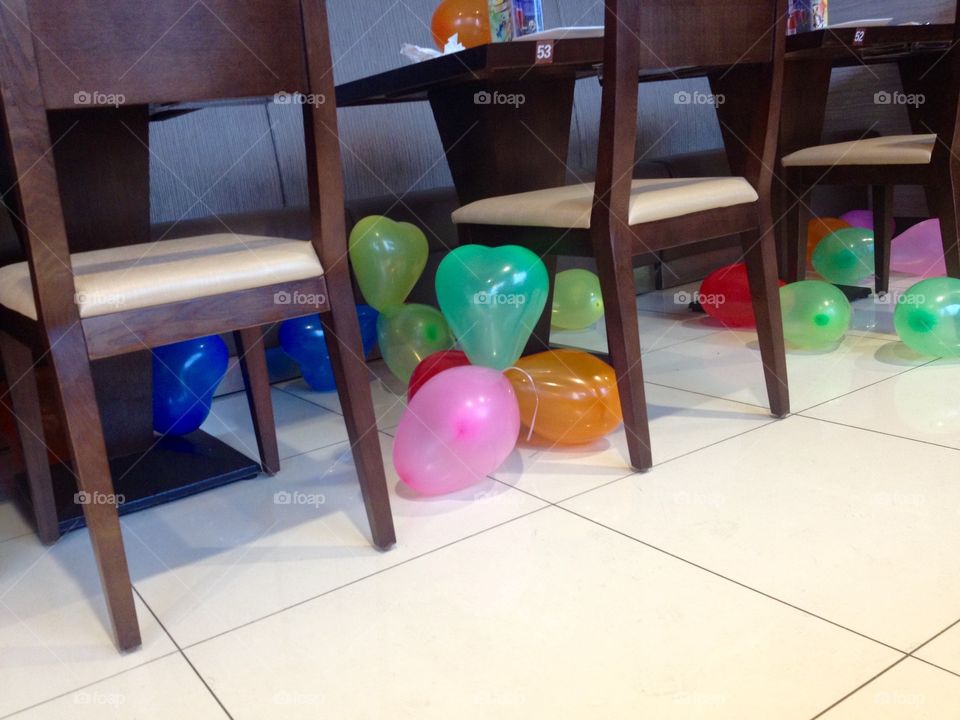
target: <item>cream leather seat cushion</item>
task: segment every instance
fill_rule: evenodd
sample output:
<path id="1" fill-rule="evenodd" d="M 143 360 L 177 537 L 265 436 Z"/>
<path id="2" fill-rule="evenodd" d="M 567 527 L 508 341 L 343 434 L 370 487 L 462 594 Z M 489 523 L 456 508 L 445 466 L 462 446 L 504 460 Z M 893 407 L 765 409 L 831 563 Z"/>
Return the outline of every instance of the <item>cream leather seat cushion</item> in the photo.
<path id="1" fill-rule="evenodd" d="M 784 156 L 782 162 L 785 167 L 807 166 L 890 165 L 930 164 L 936 140 L 936 134 L 928 135 L 903 135 L 873 138 L 806 148 Z"/>
<path id="2" fill-rule="evenodd" d="M 452 213 L 453 222 L 460 224 L 472 224 L 586 229 L 590 226 L 594 189 L 594 183 L 588 183 L 484 199 L 467 205 Z M 681 216 L 707 210 L 755 202 L 758 198 L 756 191 L 745 179 L 738 177 L 670 179 L 642 179 L 633 181 L 628 221 L 632 225 Z"/>
<path id="3" fill-rule="evenodd" d="M 89 317 L 142 308 L 321 276 L 323 270 L 311 243 L 306 241 L 232 234 L 216 234 L 127 246 L 120 248 L 78 253 L 71 255 L 80 316 Z M 0 304 L 33 319 L 37 317 L 27 262 L 23 262 L 0 268 Z"/>

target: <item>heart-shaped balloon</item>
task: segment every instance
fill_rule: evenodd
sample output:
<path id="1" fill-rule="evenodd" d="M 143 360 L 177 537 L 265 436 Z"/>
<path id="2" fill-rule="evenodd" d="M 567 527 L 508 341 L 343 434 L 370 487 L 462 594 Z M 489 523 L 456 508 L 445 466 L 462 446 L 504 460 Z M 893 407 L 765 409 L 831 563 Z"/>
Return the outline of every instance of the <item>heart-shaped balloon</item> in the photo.
<path id="1" fill-rule="evenodd" d="M 417 303 L 391 307 L 381 313 L 377 321 L 378 340 L 382 356 L 391 372 L 405 383 L 409 382 L 412 374 L 419 363 L 425 358 L 437 352 L 450 349 L 455 343 L 447 323 L 440 311 L 428 306 Z"/>
<path id="2" fill-rule="evenodd" d="M 388 307 L 403 303 L 420 277 L 426 265 L 429 249 L 426 237 L 420 229 L 409 223 L 397 222 L 382 216 L 369 216 L 358 222 L 351 232 L 349 240 L 349 257 L 362 293 L 368 304 L 381 312 Z"/>
<path id="3" fill-rule="evenodd" d="M 517 361 L 545 307 L 549 284 L 548 273 L 542 260 L 532 252 L 519 246 L 487 247 L 467 244 L 449 253 L 440 264 L 436 277 L 436 288 L 440 307 L 472 364 L 506 370 Z"/>
<path id="4" fill-rule="evenodd" d="M 187 434 L 199 428 L 210 413 L 213 395 L 223 378 L 228 367 L 229 353 L 225 343 L 219 336 L 209 336 L 155 348 L 153 352 L 153 427 L 160 434 L 179 436 Z"/>

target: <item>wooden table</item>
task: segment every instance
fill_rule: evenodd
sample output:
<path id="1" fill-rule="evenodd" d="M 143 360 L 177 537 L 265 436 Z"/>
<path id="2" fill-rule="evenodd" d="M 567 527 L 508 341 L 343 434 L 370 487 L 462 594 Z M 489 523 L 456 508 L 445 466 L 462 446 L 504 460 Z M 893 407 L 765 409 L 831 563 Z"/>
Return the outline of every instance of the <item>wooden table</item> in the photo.
<path id="1" fill-rule="evenodd" d="M 129 106 L 106 110 L 58 111 L 50 113 L 50 125 L 65 217 L 72 252 L 114 247 L 150 241 L 150 209 L 148 127 L 150 115 L 147 106 Z M 92 367 L 116 492 L 126 497 L 118 512 L 125 514 L 237 480 L 257 477 L 260 464 L 200 430 L 182 437 L 158 439 L 153 433 L 151 352 L 145 351 L 94 362 Z M 52 470 L 60 533 L 84 526 L 82 508 L 73 501 L 76 487 L 72 471 L 57 463 Z M 5 178 L 4 191 L 13 183 L 8 168 L 0 168 L 0 178 Z M 0 165 L 6 162 L 6 152 L 0 152 Z"/>

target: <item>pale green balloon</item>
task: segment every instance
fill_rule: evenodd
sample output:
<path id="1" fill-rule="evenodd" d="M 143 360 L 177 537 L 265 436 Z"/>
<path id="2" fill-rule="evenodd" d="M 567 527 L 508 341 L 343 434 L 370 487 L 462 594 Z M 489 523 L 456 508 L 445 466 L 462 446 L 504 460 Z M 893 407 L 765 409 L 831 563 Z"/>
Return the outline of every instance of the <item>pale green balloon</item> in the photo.
<path id="1" fill-rule="evenodd" d="M 817 245 L 812 257 L 814 268 L 828 282 L 843 285 L 855 285 L 875 272 L 874 254 L 874 234 L 872 230 L 852 227 L 835 231 L 824 237 Z"/>
<path id="2" fill-rule="evenodd" d="M 454 339 L 447 323 L 440 311 L 429 306 L 417 304 L 391 306 L 382 312 L 377 321 L 378 342 L 382 356 L 391 372 L 405 383 L 409 382 L 414 370 L 421 360 L 436 352 L 451 349 L 454 345 Z"/>
<path id="3" fill-rule="evenodd" d="M 843 338 L 850 326 L 852 311 L 849 300 L 838 288 L 826 282 L 812 280 L 793 283 L 780 288 L 784 337 L 790 343 L 801 348 L 821 348 L 833 345 Z"/>
<path id="4" fill-rule="evenodd" d="M 349 243 L 349 254 L 352 267 L 363 296 L 369 305 L 382 312 L 385 308 L 403 303 L 424 271 L 429 251 L 427 239 L 420 229 L 409 223 L 397 222 L 382 216 L 369 216 L 358 222 L 350 234 Z"/>
<path id="5" fill-rule="evenodd" d="M 917 352 L 928 357 L 960 357 L 960 278 L 938 277 L 924 280 L 914 285 L 898 298 L 894 318 L 895 329 L 904 343 Z"/>
<path id="6" fill-rule="evenodd" d="M 604 307 L 599 278 L 596 274 L 584 269 L 571 269 L 557 274 L 555 280 L 551 324 L 554 328 L 565 330 L 581 330 L 591 326 L 604 316 Z"/>

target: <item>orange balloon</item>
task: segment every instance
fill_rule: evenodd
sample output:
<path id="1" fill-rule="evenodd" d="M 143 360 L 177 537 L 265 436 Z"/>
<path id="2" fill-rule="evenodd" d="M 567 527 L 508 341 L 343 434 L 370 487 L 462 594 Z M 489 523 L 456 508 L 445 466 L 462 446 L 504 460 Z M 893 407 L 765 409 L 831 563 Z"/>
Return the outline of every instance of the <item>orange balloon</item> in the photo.
<path id="1" fill-rule="evenodd" d="M 468 48 L 491 43 L 491 30 L 487 0 L 443 0 L 434 13 L 431 24 L 434 41 L 439 49 L 443 50 L 452 35 L 459 34 L 459 43 Z"/>
<path id="2" fill-rule="evenodd" d="M 851 225 L 845 221 L 837 218 L 828 217 L 811 219 L 808 224 L 807 247 L 807 261 L 808 267 L 812 267 L 812 258 L 814 250 L 821 240 L 828 235 L 838 230 L 851 227 Z"/>
<path id="3" fill-rule="evenodd" d="M 572 445 L 590 443 L 610 433 L 622 423 L 622 413 L 614 369 L 589 353 L 573 350 L 553 350 L 521 358 L 515 365 L 526 373 L 511 368 L 505 372 L 517 395 L 522 423 L 527 430 L 532 426 L 534 435 L 555 444 Z"/>

